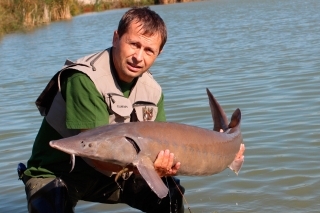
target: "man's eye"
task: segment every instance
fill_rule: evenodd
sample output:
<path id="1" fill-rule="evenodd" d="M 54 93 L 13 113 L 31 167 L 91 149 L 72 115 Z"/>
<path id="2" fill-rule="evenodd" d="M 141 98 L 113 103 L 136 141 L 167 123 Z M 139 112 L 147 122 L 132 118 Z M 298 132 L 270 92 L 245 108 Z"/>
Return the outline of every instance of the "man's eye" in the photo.
<path id="1" fill-rule="evenodd" d="M 147 49 L 146 52 L 148 55 L 154 55 L 154 51 L 150 49 Z"/>
<path id="2" fill-rule="evenodd" d="M 138 45 L 136 43 L 132 43 L 130 44 L 132 48 L 138 48 Z"/>

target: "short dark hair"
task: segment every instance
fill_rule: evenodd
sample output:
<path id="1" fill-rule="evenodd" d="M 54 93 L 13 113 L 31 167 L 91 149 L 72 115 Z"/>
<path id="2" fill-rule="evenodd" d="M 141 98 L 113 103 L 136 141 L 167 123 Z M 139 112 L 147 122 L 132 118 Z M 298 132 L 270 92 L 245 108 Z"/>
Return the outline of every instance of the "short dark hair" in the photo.
<path id="1" fill-rule="evenodd" d="M 144 36 L 145 35 L 152 35 L 156 33 L 159 33 L 162 41 L 160 47 L 160 51 L 162 50 L 166 42 L 167 38 L 167 31 L 166 26 L 162 18 L 155 12 L 148 7 L 133 7 L 124 14 L 119 22 L 118 29 L 118 33 L 119 37 L 120 37 L 128 31 L 128 28 L 133 21 L 136 21 L 137 23 L 141 23 Z"/>

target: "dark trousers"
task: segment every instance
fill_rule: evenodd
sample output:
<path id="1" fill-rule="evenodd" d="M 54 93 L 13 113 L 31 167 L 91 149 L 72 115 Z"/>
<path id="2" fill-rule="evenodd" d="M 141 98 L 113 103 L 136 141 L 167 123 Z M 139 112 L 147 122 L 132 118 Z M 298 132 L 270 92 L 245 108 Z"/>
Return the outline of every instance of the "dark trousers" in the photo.
<path id="1" fill-rule="evenodd" d="M 177 213 L 184 212 L 182 197 L 182 193 L 184 193 L 184 188 L 179 184 L 179 179 L 168 177 L 163 179 L 164 183 L 169 186 L 169 192 L 166 198 L 160 199 L 157 196 L 150 188 L 143 178 L 139 175 L 131 175 L 128 180 L 119 179 L 118 184 L 114 181 L 114 177 L 108 177 L 96 171 L 94 174 L 84 176 L 82 175 L 72 174 L 63 175 L 58 178 L 28 178 L 25 183 L 25 187 L 28 201 L 28 209 L 30 213 L 40 212 L 53 213 L 74 213 L 74 208 L 79 200 L 111 204 L 118 203 L 125 203 L 132 207 L 148 213 Z"/>

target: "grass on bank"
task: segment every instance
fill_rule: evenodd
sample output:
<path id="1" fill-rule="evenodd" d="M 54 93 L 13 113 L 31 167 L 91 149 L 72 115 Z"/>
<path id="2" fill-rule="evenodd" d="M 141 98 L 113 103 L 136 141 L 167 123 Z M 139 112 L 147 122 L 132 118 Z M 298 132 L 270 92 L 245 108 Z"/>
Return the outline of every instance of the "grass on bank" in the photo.
<path id="1" fill-rule="evenodd" d="M 58 20 L 69 19 L 73 16 L 88 12 L 95 12 L 118 8 L 123 8 L 135 6 L 139 6 L 159 4 L 159 0 L 95 0 L 95 4 L 84 4 L 76 0 L 0 0 L 0 37 L 6 34 L 18 31 L 26 31 L 38 26 Z"/>

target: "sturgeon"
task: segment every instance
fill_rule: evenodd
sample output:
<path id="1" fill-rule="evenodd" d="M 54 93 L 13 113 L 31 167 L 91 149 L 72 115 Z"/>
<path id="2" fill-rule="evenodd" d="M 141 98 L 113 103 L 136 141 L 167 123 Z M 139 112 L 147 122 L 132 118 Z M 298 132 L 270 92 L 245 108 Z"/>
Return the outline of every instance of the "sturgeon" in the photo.
<path id="1" fill-rule="evenodd" d="M 105 162 L 116 164 L 124 167 L 131 166 L 135 166 L 154 192 L 161 198 L 165 197 L 169 191 L 155 170 L 153 164 L 160 150 L 169 149 L 175 156 L 174 162 L 182 162 L 177 175 L 194 176 L 206 176 L 216 174 L 223 171 L 228 167 L 238 174 L 245 158 L 235 159 L 238 152 L 243 141 L 240 128 L 241 114 L 240 109 L 236 109 L 233 114 L 229 124 L 225 112 L 208 89 L 207 92 L 208 97 L 214 124 L 213 131 L 211 130 L 189 125 L 171 122 L 136 122 L 107 125 L 88 130 L 77 135 L 62 139 L 51 141 L 50 146 L 69 154 L 74 157 L 75 155 L 82 157 L 99 171 L 108 173 L 103 166 Z"/>

